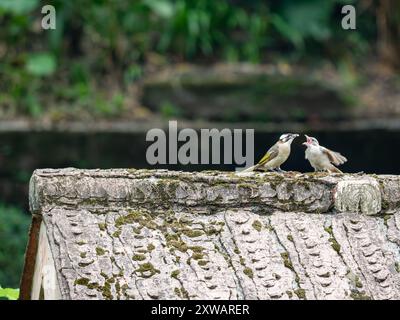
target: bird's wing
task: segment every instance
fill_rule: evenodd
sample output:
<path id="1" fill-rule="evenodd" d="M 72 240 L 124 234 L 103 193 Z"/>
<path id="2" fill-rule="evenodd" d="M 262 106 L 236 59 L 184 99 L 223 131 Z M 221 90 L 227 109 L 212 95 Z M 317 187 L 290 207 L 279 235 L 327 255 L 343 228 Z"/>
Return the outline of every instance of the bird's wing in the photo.
<path id="1" fill-rule="evenodd" d="M 324 147 L 321 147 L 323 153 L 328 156 L 329 160 L 335 165 L 337 166 L 342 164 L 346 162 L 347 160 L 347 158 L 337 152 L 335 152 Z"/>
<path id="2" fill-rule="evenodd" d="M 277 156 L 278 156 L 279 152 L 279 146 L 276 144 L 270 148 L 258 163 L 257 165 L 260 166 L 265 164 Z"/>

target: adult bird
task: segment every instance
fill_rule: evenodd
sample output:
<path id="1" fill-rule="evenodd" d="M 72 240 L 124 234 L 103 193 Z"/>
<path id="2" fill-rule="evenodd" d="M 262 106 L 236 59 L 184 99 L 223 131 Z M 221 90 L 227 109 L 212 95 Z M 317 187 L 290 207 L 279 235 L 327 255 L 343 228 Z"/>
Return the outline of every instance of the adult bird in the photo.
<path id="1" fill-rule="evenodd" d="M 278 141 L 271 147 L 257 164 L 242 171 L 242 172 L 246 172 L 253 171 L 258 169 L 275 171 L 284 172 L 280 167 L 288 158 L 290 154 L 291 150 L 291 144 L 295 138 L 299 136 L 298 134 L 287 133 L 281 135 Z"/>
<path id="2" fill-rule="evenodd" d="M 346 157 L 337 152 L 335 152 L 324 147 L 319 145 L 318 139 L 305 135 L 307 141 L 302 144 L 307 147 L 305 153 L 305 157 L 310 163 L 316 172 L 319 171 L 327 171 L 330 173 L 342 173 L 342 171 L 335 167 L 341 165 L 347 161 Z"/>

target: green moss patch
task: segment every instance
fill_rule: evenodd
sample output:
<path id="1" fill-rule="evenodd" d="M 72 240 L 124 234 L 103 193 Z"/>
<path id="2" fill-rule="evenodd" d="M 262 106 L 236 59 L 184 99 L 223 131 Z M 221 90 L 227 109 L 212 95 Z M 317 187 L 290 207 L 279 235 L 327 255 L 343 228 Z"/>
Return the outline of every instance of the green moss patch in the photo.
<path id="1" fill-rule="evenodd" d="M 142 261 L 146 259 L 146 256 L 142 254 L 136 254 L 132 256 L 132 260 L 137 261 Z"/>
<path id="2" fill-rule="evenodd" d="M 306 297 L 305 290 L 301 288 L 294 290 L 294 292 L 298 297 L 300 299 L 304 299 L 302 300 L 306 299 Z"/>
<path id="3" fill-rule="evenodd" d="M 160 271 L 154 267 L 151 263 L 143 263 L 145 264 L 141 264 L 138 269 L 135 270 L 135 272 L 140 274 L 141 277 L 145 278 L 149 278 L 153 276 L 158 273 L 159 275 Z"/>
<path id="4" fill-rule="evenodd" d="M 285 252 L 281 253 L 281 256 L 283 260 L 284 266 L 289 269 L 293 271 L 294 273 L 294 268 L 288 252 Z"/>
<path id="5" fill-rule="evenodd" d="M 251 268 L 247 267 L 245 269 L 244 267 L 243 273 L 250 278 L 253 279 L 254 276 L 253 271 Z"/>
<path id="6" fill-rule="evenodd" d="M 259 232 L 260 232 L 262 228 L 262 224 L 259 220 L 255 220 L 252 225 L 253 228 Z"/>
<path id="7" fill-rule="evenodd" d="M 105 250 L 104 249 L 100 247 L 96 247 L 96 254 L 99 256 L 101 256 L 105 254 Z"/>

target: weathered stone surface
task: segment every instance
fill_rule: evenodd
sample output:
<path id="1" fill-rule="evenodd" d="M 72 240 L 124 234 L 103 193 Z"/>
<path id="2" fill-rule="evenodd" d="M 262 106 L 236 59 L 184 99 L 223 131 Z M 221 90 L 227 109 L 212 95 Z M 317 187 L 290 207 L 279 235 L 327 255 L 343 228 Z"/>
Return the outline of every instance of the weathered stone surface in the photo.
<path id="1" fill-rule="evenodd" d="M 61 293 L 64 299 L 400 299 L 400 213 L 397 206 L 400 190 L 397 177 L 353 175 L 251 173 L 245 174 L 214 172 L 187 173 L 162 170 L 37 170 L 32 178 L 30 202 L 33 213 L 42 215 L 56 266 Z"/>
<path id="2" fill-rule="evenodd" d="M 379 184 L 377 180 L 372 178 L 363 178 L 365 179 L 343 180 L 338 183 L 335 195 L 335 208 L 341 212 L 360 212 L 371 215 L 379 213 L 382 208 L 381 204 L 382 200 L 381 192 Z"/>

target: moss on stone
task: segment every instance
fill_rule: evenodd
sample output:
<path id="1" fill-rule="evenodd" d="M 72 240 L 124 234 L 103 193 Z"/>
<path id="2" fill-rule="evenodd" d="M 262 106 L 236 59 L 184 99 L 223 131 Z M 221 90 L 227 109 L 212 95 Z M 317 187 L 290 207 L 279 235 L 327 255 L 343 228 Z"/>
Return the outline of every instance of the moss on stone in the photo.
<path id="1" fill-rule="evenodd" d="M 234 252 L 236 254 L 240 254 L 241 253 L 238 247 L 236 246 L 235 245 Z"/>
<path id="2" fill-rule="evenodd" d="M 272 225 L 270 224 L 268 224 L 265 226 L 268 231 L 273 232 L 274 232 L 274 229 Z"/>
<path id="3" fill-rule="evenodd" d="M 115 285 L 115 287 L 117 294 L 117 299 L 120 299 L 121 287 L 119 281 L 117 281 Z"/>
<path id="4" fill-rule="evenodd" d="M 106 281 L 104 285 L 101 289 L 103 297 L 107 300 L 112 300 L 113 298 L 113 296 L 111 292 L 111 283 L 108 281 Z"/>
<path id="5" fill-rule="evenodd" d="M 118 230 L 113 233 L 112 236 L 116 238 L 118 238 L 121 234 L 121 230 L 118 229 Z"/>
<path id="6" fill-rule="evenodd" d="M 203 259 L 204 255 L 205 254 L 199 253 L 194 253 L 192 256 L 193 259 L 195 260 L 199 260 Z"/>
<path id="7" fill-rule="evenodd" d="M 340 254 L 341 247 L 339 243 L 337 241 L 334 236 L 333 231 L 331 226 L 327 227 L 325 227 L 324 230 L 330 235 L 329 242 L 331 243 L 331 247 L 339 254 Z"/>
<path id="8" fill-rule="evenodd" d="M 105 231 L 106 229 L 106 224 L 104 223 L 99 223 L 98 226 L 101 231 Z"/>
<path id="9" fill-rule="evenodd" d="M 355 282 L 355 286 L 358 288 L 362 288 L 363 286 L 363 285 L 359 277 L 356 277 Z"/>
<path id="10" fill-rule="evenodd" d="M 386 214 L 386 216 L 385 214 L 383 218 L 385 226 L 388 227 L 387 221 L 388 223 L 388 221 L 391 217 L 391 215 Z"/>
<path id="11" fill-rule="evenodd" d="M 78 244 L 76 245 L 82 246 L 86 244 L 88 244 L 84 241 L 79 241 L 75 243 Z"/>
<path id="12" fill-rule="evenodd" d="M 181 252 L 187 252 L 188 248 L 188 246 L 184 241 L 180 240 L 173 240 L 168 242 L 167 241 L 167 245 L 172 247 L 180 251 Z"/>
<path id="13" fill-rule="evenodd" d="M 252 225 L 253 228 L 259 232 L 260 232 L 262 228 L 262 224 L 259 220 L 255 220 Z"/>
<path id="14" fill-rule="evenodd" d="M 90 280 L 87 278 L 79 278 L 75 280 L 74 284 L 77 285 L 87 286 Z"/>
<path id="15" fill-rule="evenodd" d="M 199 266 L 204 266 L 208 264 L 208 261 L 204 260 L 199 260 L 198 263 Z"/>
<path id="16" fill-rule="evenodd" d="M 287 238 L 289 241 L 294 242 L 293 236 L 289 234 L 287 237 Z"/>
<path id="17" fill-rule="evenodd" d="M 395 262 L 395 269 L 399 274 L 400 272 L 400 263 L 399 262 Z"/>
<path id="18" fill-rule="evenodd" d="M 80 257 L 84 259 L 85 257 L 86 259 L 87 253 L 85 252 L 81 252 L 80 255 Z"/>
<path id="19" fill-rule="evenodd" d="M 145 278 L 149 278 L 153 276 L 157 273 L 160 273 L 160 271 L 154 267 L 150 262 L 139 265 L 139 268 L 135 270 L 135 272 L 140 273 L 141 277 Z"/>
<path id="20" fill-rule="evenodd" d="M 305 290 L 301 288 L 294 290 L 294 292 L 300 300 L 301 299 L 306 299 L 306 297 Z"/>
<path id="21" fill-rule="evenodd" d="M 90 265 L 95 261 L 91 260 L 93 261 L 90 261 L 86 263 L 82 262 L 81 262 L 77 264 L 81 267 L 85 267 Z"/>
<path id="22" fill-rule="evenodd" d="M 243 271 L 243 273 L 249 277 L 249 278 L 253 279 L 254 276 L 253 271 L 251 268 L 247 267 L 245 267 Z"/>
<path id="23" fill-rule="evenodd" d="M 293 297 L 293 292 L 291 291 L 286 291 L 286 293 L 290 299 L 291 298 Z"/>
<path id="24" fill-rule="evenodd" d="M 124 225 L 129 224 L 137 223 L 141 225 L 142 227 L 146 227 L 154 230 L 158 228 L 158 225 L 154 222 L 152 217 L 147 213 L 142 211 L 135 211 L 131 210 L 127 215 L 118 217 L 115 221 L 115 226 L 118 228 Z"/>
<path id="25" fill-rule="evenodd" d="M 341 248 L 340 244 L 335 240 L 337 239 L 332 238 L 328 240 L 332 243 L 331 244 L 332 248 L 338 253 L 340 253 Z"/>
<path id="26" fill-rule="evenodd" d="M 204 249 L 203 247 L 199 246 L 190 246 L 189 249 L 196 253 L 202 253 Z"/>
<path id="27" fill-rule="evenodd" d="M 92 283 L 88 283 L 87 287 L 90 289 L 97 289 L 99 286 L 99 284 L 94 282 L 90 282 Z"/>
<path id="28" fill-rule="evenodd" d="M 209 236 L 217 235 L 221 233 L 222 229 L 217 229 L 213 227 L 209 227 L 205 229 L 205 233 Z"/>
<path id="29" fill-rule="evenodd" d="M 151 243 L 147 245 L 147 250 L 150 252 L 154 250 L 155 248 L 155 246 Z"/>
<path id="30" fill-rule="evenodd" d="M 101 256 L 105 254 L 105 250 L 104 249 L 100 247 L 96 247 L 96 254 L 99 256 Z"/>
<path id="31" fill-rule="evenodd" d="M 180 271 L 179 270 L 175 270 L 171 272 L 171 277 L 177 279 L 180 273 Z"/>
<path id="32" fill-rule="evenodd" d="M 281 253 L 281 256 L 283 260 L 284 266 L 289 269 L 293 271 L 294 271 L 294 268 L 288 252 L 285 252 Z"/>
<path id="33" fill-rule="evenodd" d="M 372 300 L 370 296 L 366 295 L 367 294 L 363 291 L 364 292 L 358 292 L 360 291 L 353 290 L 350 295 L 350 297 L 354 300 Z"/>
<path id="34" fill-rule="evenodd" d="M 175 289 L 174 287 L 174 291 L 177 296 L 184 299 L 188 299 L 189 297 L 189 295 L 186 289 L 182 287 L 181 289 L 180 289 L 176 287 Z"/>
<path id="35" fill-rule="evenodd" d="M 146 259 L 146 256 L 142 254 L 135 254 L 132 256 L 132 260 L 137 261 L 142 261 Z"/>
<path id="36" fill-rule="evenodd" d="M 187 237 L 193 238 L 201 236 L 205 233 L 204 232 L 200 230 L 186 229 L 182 231 L 184 235 L 189 236 Z"/>

